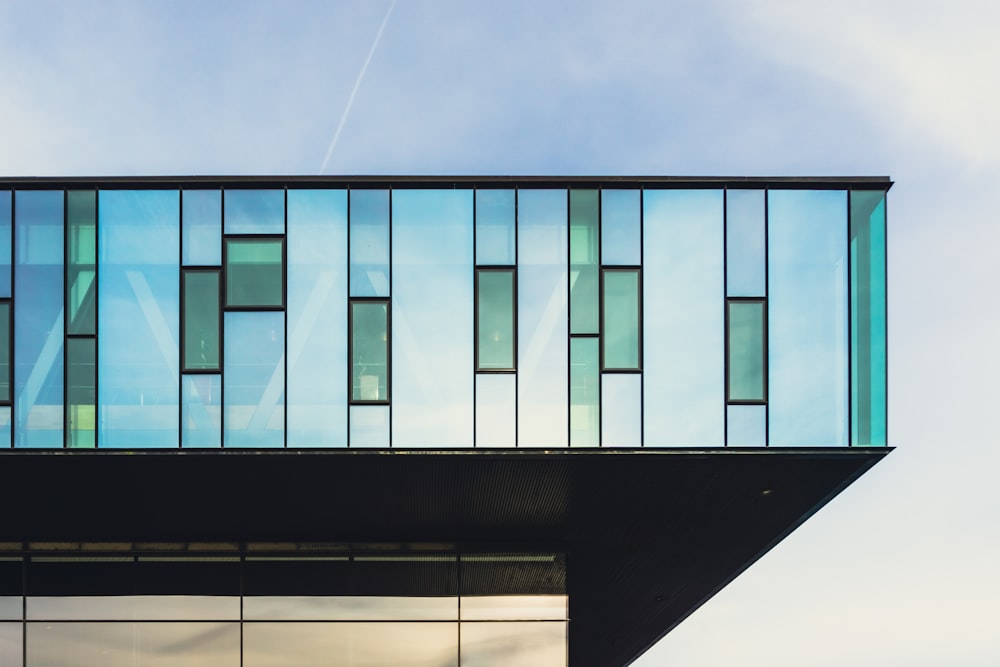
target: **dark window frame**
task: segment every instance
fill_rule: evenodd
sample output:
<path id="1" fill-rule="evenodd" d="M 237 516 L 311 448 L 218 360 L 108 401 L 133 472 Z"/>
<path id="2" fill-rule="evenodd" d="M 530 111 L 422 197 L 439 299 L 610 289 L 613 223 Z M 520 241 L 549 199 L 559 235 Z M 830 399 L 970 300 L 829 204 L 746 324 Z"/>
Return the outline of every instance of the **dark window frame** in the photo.
<path id="1" fill-rule="evenodd" d="M 287 245 L 285 235 L 265 234 L 223 234 L 222 243 L 222 281 L 221 285 L 223 310 L 235 312 L 285 311 L 287 302 Z M 280 243 L 281 253 L 281 303 L 265 305 L 234 305 L 229 303 L 229 241 L 275 241 Z"/>
<path id="2" fill-rule="evenodd" d="M 517 373 L 518 349 L 518 288 L 517 269 L 516 265 L 476 265 L 474 269 L 474 359 L 475 374 L 513 374 Z M 512 330 L 512 366 L 507 368 L 481 368 L 480 363 L 479 335 L 480 323 L 480 299 L 479 294 L 480 276 L 482 272 L 501 273 L 510 273 L 512 278 L 511 288 Z"/>
<path id="3" fill-rule="evenodd" d="M 768 308 L 767 297 L 726 297 L 724 317 L 725 339 L 725 389 L 727 405 L 767 405 L 769 392 L 769 373 Z M 730 316 L 731 305 L 735 303 L 756 303 L 762 305 L 762 346 L 761 350 L 763 383 L 762 391 L 763 399 L 735 399 L 731 397 L 730 379 L 731 375 L 730 339 L 731 335 Z"/>
<path id="4" fill-rule="evenodd" d="M 224 294 L 224 280 L 222 268 L 213 266 L 183 266 L 181 270 L 180 297 L 180 365 L 182 374 L 199 375 L 207 374 L 208 375 L 221 374 L 223 365 L 223 348 Z M 186 283 L 187 275 L 192 273 L 215 273 L 218 277 L 218 322 L 217 326 L 218 342 L 218 361 L 216 368 L 188 368 L 186 356 L 186 334 L 187 314 Z"/>
<path id="5" fill-rule="evenodd" d="M 392 365 L 392 316 L 391 299 L 387 297 L 348 297 L 348 330 L 347 363 L 348 368 L 347 379 L 347 389 L 348 405 L 391 405 Z M 354 399 L 354 304 L 365 303 L 386 304 L 386 397 L 382 399 Z"/>
<path id="6" fill-rule="evenodd" d="M 0 406 L 13 406 L 14 386 L 13 382 L 14 354 L 14 306 L 12 297 L 4 297 L 0 299 L 0 306 L 6 305 L 7 309 L 7 327 L 6 336 L 8 360 L 6 377 L 8 390 L 6 399 L 0 399 Z M 0 447 L 5 446 L 0 442 Z M 13 424 L 13 416 L 11 421 Z"/>
<path id="7" fill-rule="evenodd" d="M 600 266 L 599 305 L 600 331 L 601 342 L 600 347 L 600 365 L 602 373 L 621 374 L 641 374 L 643 369 L 643 290 L 642 267 L 638 265 L 617 265 L 605 266 Z M 604 328 L 606 302 L 605 297 L 605 277 L 607 273 L 635 273 L 637 277 L 637 342 L 637 366 L 633 368 L 607 367 L 605 357 L 605 350 L 607 338 Z"/>

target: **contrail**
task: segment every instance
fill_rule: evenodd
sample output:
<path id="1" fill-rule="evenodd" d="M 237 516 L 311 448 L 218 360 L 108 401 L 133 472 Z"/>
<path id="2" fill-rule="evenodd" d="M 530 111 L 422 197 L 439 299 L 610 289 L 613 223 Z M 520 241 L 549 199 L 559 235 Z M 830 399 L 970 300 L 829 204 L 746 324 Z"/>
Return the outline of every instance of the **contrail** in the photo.
<path id="1" fill-rule="evenodd" d="M 392 0 L 383 19 L 350 94 L 344 110 L 319 171 L 320 175 L 324 172 L 330 160 L 352 106 L 361 83 L 396 3 L 396 0 Z"/>

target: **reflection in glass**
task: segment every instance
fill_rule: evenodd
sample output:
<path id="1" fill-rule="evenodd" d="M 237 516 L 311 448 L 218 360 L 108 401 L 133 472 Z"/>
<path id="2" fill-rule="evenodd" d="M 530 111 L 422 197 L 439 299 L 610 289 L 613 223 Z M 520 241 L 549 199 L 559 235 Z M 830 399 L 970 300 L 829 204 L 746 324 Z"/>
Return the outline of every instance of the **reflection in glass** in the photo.
<path id="1" fill-rule="evenodd" d="M 96 191 L 69 191 L 66 195 L 66 250 L 68 264 L 66 268 L 67 320 L 67 334 L 96 334 Z"/>
<path id="2" fill-rule="evenodd" d="M 350 296 L 385 297 L 390 296 L 390 265 L 389 192 L 385 190 L 355 190 L 349 192 L 350 286 Z"/>
<path id="3" fill-rule="evenodd" d="M 638 374 L 603 374 L 602 379 L 601 397 L 602 411 L 601 422 L 603 447 L 642 447 L 642 376 Z"/>
<path id="4" fill-rule="evenodd" d="M 524 621 L 533 620 L 564 620 L 568 618 L 568 596 L 564 595 L 466 595 L 461 598 L 461 617 L 463 621 L 516 620 Z"/>
<path id="5" fill-rule="evenodd" d="M 570 445 L 595 447 L 600 445 L 600 394 L 599 339 L 595 337 L 571 337 L 570 342 Z"/>
<path id="6" fill-rule="evenodd" d="M 726 191 L 726 291 L 727 296 L 765 297 L 765 199 L 763 190 L 737 190 L 731 189 Z"/>
<path id="7" fill-rule="evenodd" d="M 752 401 L 765 401 L 767 396 L 766 361 L 767 357 L 766 334 L 766 303 L 762 300 L 752 299 L 729 299 L 727 303 L 727 380 L 728 398 L 729 402 Z"/>
<path id="8" fill-rule="evenodd" d="M 597 190 L 570 190 L 570 334 L 599 334 L 598 276 L 600 255 L 599 240 L 599 195 Z"/>
<path id="9" fill-rule="evenodd" d="M 639 370 L 641 366 L 640 353 L 641 349 L 640 336 L 640 278 L 638 269 L 632 270 L 609 269 L 602 272 L 603 302 L 603 368 L 610 370 Z"/>
<path id="10" fill-rule="evenodd" d="M 349 447 L 358 447 L 387 448 L 390 446 L 389 431 L 390 409 L 388 405 L 351 405 L 349 409 Z"/>
<path id="11" fill-rule="evenodd" d="M 475 263 L 481 265 L 513 265 L 515 261 L 515 190 L 478 189 L 475 196 L 476 238 Z"/>
<path id="12" fill-rule="evenodd" d="M 262 237 L 260 238 L 229 238 L 225 239 L 226 289 L 226 305 L 230 307 L 273 308 L 280 308 L 284 302 L 283 240 L 279 238 Z"/>
<path id="13" fill-rule="evenodd" d="M 224 191 L 224 226 L 226 234 L 283 234 L 285 230 L 284 219 L 284 191 L 276 189 L 272 190 L 258 189 L 233 189 Z"/>
<path id="14" fill-rule="evenodd" d="M 0 620 L 21 620 L 23 616 L 23 598 L 19 595 L 0 595 Z"/>
<path id="15" fill-rule="evenodd" d="M 248 621 L 309 621 L 328 620 L 353 621 L 456 620 L 458 616 L 458 598 L 454 596 L 443 596 L 437 597 L 419 596 L 345 595 L 341 596 L 246 596 L 243 602 L 244 619 Z"/>
<path id="16" fill-rule="evenodd" d="M 99 253 L 100 257 L 98 327 L 98 356 L 100 360 L 98 371 L 98 437 L 101 447 L 178 447 L 180 337 L 179 326 L 180 300 L 179 195 L 177 191 L 155 190 L 138 191 L 104 190 L 99 193 Z"/>
<path id="17" fill-rule="evenodd" d="M 516 377 L 512 374 L 476 374 L 476 447 L 514 447 L 516 443 Z"/>
<path id="18" fill-rule="evenodd" d="M 724 365 L 723 202 L 722 192 L 715 190 L 647 190 L 644 194 L 643 340 L 656 342 L 643 348 L 645 444 L 649 446 L 722 446 L 724 439 L 725 371 Z"/>
<path id="19" fill-rule="evenodd" d="M 15 277 L 14 294 L 14 313 L 15 447 L 63 447 L 63 328 L 64 290 L 63 251 L 64 245 L 63 218 L 64 197 L 62 191 L 19 191 L 14 194 Z"/>
<path id="20" fill-rule="evenodd" d="M 460 627 L 463 665 L 479 667 L 507 667 L 514 665 L 521 667 L 562 667 L 568 664 L 568 648 L 567 623 L 563 621 L 530 622 L 490 622 L 462 623 Z"/>
<path id="21" fill-rule="evenodd" d="M 234 596 L 181 595 L 83 595 L 79 596 L 31 596 L 26 599 L 26 620 L 66 621 L 95 620 L 111 621 L 124 620 L 160 621 L 165 620 L 192 621 L 213 620 L 240 620 L 240 597 Z"/>
<path id="22" fill-rule="evenodd" d="M 222 264 L 221 194 L 220 190 L 184 190 L 182 194 L 182 256 L 184 265 L 218 266 Z"/>
<path id="23" fill-rule="evenodd" d="M 96 425 L 95 421 L 96 407 L 96 340 L 91 337 L 82 338 L 72 337 L 66 339 L 66 393 L 67 411 L 66 446 L 72 448 L 91 448 L 96 446 Z"/>
<path id="24" fill-rule="evenodd" d="M 217 448 L 221 446 L 221 392 L 222 380 L 221 375 L 196 374 L 182 376 L 182 394 L 181 447 L 204 447 Z"/>
<path id="25" fill-rule="evenodd" d="M 515 278 L 513 269 L 476 269 L 477 297 L 477 370 L 513 370 L 515 361 L 515 312 L 514 308 Z"/>
<path id="26" fill-rule="evenodd" d="M 565 447 L 568 441 L 568 348 L 567 313 L 568 261 L 567 199 L 566 190 L 519 190 L 518 199 L 518 446 Z"/>
<path id="27" fill-rule="evenodd" d="M 6 622 L 0 624 L 0 665 L 7 667 L 21 667 L 23 664 L 23 643 L 22 639 L 23 627 L 20 622 L 12 623 Z"/>
<path id="28" fill-rule="evenodd" d="M 737 404 L 727 406 L 727 446 L 736 446 L 761 447 L 766 446 L 766 431 L 767 409 L 765 405 Z"/>
<path id="29" fill-rule="evenodd" d="M 12 191 L 0 191 L 0 298 L 7 298 L 11 296 L 12 236 Z"/>
<path id="30" fill-rule="evenodd" d="M 640 190 L 612 190 L 604 189 L 601 194 L 601 262 L 605 265 L 628 265 L 637 266 L 641 264 L 641 213 Z"/>
<path id="31" fill-rule="evenodd" d="M 773 191 L 769 192 L 768 244 L 769 268 L 768 300 L 769 384 L 769 444 L 780 446 L 844 446 L 848 445 L 847 372 L 847 197 L 844 191 Z"/>
<path id="32" fill-rule="evenodd" d="M 351 376 L 352 394 L 351 398 L 353 402 L 385 402 L 389 400 L 389 376 L 388 372 L 389 324 L 388 302 L 380 300 L 350 302 L 350 355 L 352 366 Z"/>
<path id="33" fill-rule="evenodd" d="M 223 378 L 224 386 L 224 446 L 229 447 L 284 447 L 284 312 L 226 312 L 224 325 L 225 349 Z"/>
<path id="34" fill-rule="evenodd" d="M 183 289 L 184 316 L 183 370 L 219 370 L 220 366 L 219 336 L 220 318 L 220 276 L 218 270 L 183 270 L 182 275 Z"/>
<path id="35" fill-rule="evenodd" d="M 11 334 L 11 301 L 0 301 L 0 402 L 7 403 L 11 400 L 11 375 L 10 370 Z"/>

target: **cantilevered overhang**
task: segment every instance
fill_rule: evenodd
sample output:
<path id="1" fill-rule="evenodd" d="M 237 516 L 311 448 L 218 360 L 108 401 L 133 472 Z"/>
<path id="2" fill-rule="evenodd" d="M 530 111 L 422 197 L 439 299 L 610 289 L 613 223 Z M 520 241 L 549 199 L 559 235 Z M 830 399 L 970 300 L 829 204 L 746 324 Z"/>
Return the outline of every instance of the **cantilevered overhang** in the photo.
<path id="1" fill-rule="evenodd" d="M 0 486 L 0 500 L 7 509 L 0 525 L 0 542 L 19 544 L 29 553 L 35 543 L 270 542 L 351 545 L 389 544 L 440 545 L 462 551 L 481 550 L 523 552 L 542 549 L 566 552 L 570 601 L 570 665 L 604 667 L 629 663 L 886 454 L 889 449 L 835 448 L 831 449 L 448 450 L 108 451 L 11 451 L 3 453 L 4 484 Z"/>

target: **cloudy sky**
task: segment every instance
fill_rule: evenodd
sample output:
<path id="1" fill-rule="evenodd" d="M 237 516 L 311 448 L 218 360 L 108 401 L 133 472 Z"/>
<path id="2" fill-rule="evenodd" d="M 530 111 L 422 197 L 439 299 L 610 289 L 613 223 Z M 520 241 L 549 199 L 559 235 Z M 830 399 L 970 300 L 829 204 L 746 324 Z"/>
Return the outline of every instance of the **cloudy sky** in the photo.
<path id="1" fill-rule="evenodd" d="M 1000 4 L 986 1 L 867 0 L 594 2 L 590 0 L 344 0 L 340 2 L 97 2 L 0 0 L 0 175 L 269 174 L 435 174 L 890 175 L 897 183 L 890 193 L 890 438 L 896 451 L 641 658 L 641 667 L 721 665 L 982 666 L 1000 664 L 1000 494 L 995 489 L 1000 457 L 994 414 L 1000 368 L 996 300 L 1000 238 L 995 194 L 1000 172 Z"/>

